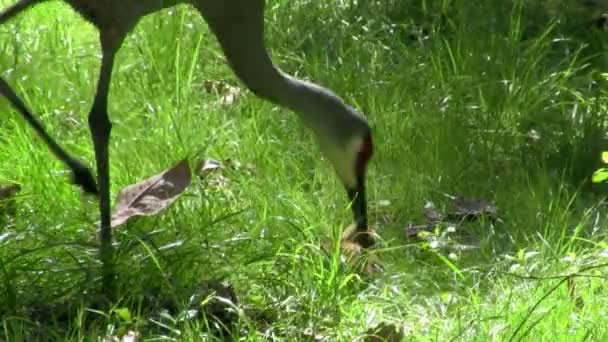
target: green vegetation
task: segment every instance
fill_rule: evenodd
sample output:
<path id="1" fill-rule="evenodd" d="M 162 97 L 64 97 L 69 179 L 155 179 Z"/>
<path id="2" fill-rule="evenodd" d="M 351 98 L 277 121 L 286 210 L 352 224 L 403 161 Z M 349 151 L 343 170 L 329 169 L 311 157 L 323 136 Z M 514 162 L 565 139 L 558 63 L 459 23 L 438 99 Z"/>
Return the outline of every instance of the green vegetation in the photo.
<path id="1" fill-rule="evenodd" d="M 382 321 L 402 325 L 407 341 L 603 341 L 608 339 L 607 300 L 604 281 L 608 261 L 607 214 L 602 201 L 607 188 L 590 182 L 593 172 L 603 165 L 605 113 L 608 107 L 605 48 L 607 35 L 591 26 L 585 11 L 573 1 L 273 1 L 267 3 L 267 41 L 276 62 L 286 71 L 324 84 L 366 113 L 373 127 L 376 149 L 368 180 L 371 222 L 383 239 L 377 252 L 386 269 L 370 280 L 341 266 L 336 250 L 329 259 L 319 247 L 324 239 L 338 236 L 352 219 L 344 193 L 329 164 L 322 159 L 312 137 L 293 114 L 265 102 L 244 90 L 234 103 L 224 104 L 204 85 L 213 80 L 241 86 L 222 59 L 217 43 L 195 11 L 185 5 L 145 17 L 118 53 L 110 97 L 110 113 L 114 124 L 110 148 L 113 197 L 122 187 L 159 172 L 183 158 L 231 160 L 256 166 L 222 170 L 222 182 L 194 178 L 186 193 L 160 215 L 131 221 L 116 231 L 120 301 L 113 312 L 98 312 L 87 306 L 100 277 L 94 236 L 98 217 L 97 205 L 68 184 L 68 174 L 6 101 L 0 101 L 0 183 L 20 183 L 13 214 L 0 217 L 0 341 L 60 340 L 85 341 L 130 330 L 138 331 L 145 340 L 213 340 L 205 319 L 188 319 L 189 298 L 214 279 L 224 279 L 232 285 L 242 311 L 230 333 L 246 340 L 306 340 L 311 333 L 337 341 L 351 341 Z M 61 2 L 41 4 L 0 29 L 0 70 L 63 145 L 92 166 L 93 150 L 86 120 L 100 63 L 96 31 Z M 425 200 L 442 208 L 447 202 L 443 193 L 486 199 L 496 205 L 501 222 L 469 222 L 446 234 L 447 226 L 432 232 L 451 246 L 405 238 L 407 224 L 420 221 Z"/>

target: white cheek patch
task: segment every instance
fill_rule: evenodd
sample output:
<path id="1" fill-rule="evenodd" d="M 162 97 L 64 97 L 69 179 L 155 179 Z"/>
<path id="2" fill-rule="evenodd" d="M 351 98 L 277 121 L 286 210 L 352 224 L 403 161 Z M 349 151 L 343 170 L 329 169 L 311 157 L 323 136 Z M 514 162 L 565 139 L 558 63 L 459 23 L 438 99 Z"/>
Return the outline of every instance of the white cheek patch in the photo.
<path id="1" fill-rule="evenodd" d="M 358 186 L 357 181 L 357 177 L 355 167 L 358 155 L 363 142 L 363 138 L 359 136 L 354 137 L 344 145 L 339 145 L 328 143 L 325 146 L 324 153 L 325 155 L 333 165 L 336 172 L 346 187 L 355 188 Z"/>

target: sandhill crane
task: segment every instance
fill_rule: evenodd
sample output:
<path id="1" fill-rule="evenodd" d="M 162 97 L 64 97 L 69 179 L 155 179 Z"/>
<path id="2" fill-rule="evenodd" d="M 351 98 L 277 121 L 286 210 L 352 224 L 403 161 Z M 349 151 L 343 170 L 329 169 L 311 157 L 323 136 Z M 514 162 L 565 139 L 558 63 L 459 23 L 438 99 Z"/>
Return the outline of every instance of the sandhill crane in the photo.
<path id="1" fill-rule="evenodd" d="M 71 170 L 73 182 L 86 192 L 98 195 L 101 220 L 100 233 L 100 257 L 104 265 L 102 281 L 102 288 L 108 288 L 112 282 L 112 251 L 110 221 L 109 166 L 108 146 L 111 128 L 107 107 L 109 89 L 114 59 L 125 38 L 143 16 L 177 4 L 188 3 L 196 9 L 207 23 L 220 45 L 231 68 L 240 80 L 256 95 L 261 98 L 294 111 L 316 137 L 322 152 L 331 163 L 344 186 L 351 205 L 357 233 L 355 241 L 365 248 L 373 246 L 374 241 L 368 230 L 366 197 L 365 192 L 365 171 L 372 155 L 372 141 L 370 128 L 366 118 L 331 91 L 316 84 L 300 80 L 286 74 L 274 65 L 268 54 L 264 41 L 264 0 L 63 0 L 98 29 L 102 53 L 102 60 L 93 103 L 88 116 L 88 121 L 94 146 L 99 192 L 90 170 L 56 143 L 7 83 L 0 78 L 0 91 L 29 123 L 57 157 Z M 21 0 L 0 13 L 0 25 L 27 9 L 46 0 Z"/>

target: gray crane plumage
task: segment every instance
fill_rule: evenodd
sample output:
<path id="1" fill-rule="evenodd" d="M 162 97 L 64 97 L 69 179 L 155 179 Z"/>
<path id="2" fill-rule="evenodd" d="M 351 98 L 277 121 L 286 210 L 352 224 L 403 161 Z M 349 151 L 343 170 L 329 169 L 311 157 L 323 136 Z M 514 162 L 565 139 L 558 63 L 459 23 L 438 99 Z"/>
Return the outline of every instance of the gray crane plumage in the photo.
<path id="1" fill-rule="evenodd" d="M 0 91 L 34 128 L 55 155 L 71 169 L 74 183 L 80 185 L 86 192 L 98 194 L 101 219 L 100 239 L 102 261 L 111 265 L 112 249 L 111 241 L 108 149 L 111 127 L 107 109 L 108 96 L 115 54 L 120 48 L 126 36 L 135 26 L 143 16 L 177 4 L 188 3 L 195 7 L 207 23 L 219 42 L 230 66 L 240 80 L 255 94 L 259 97 L 293 110 L 299 117 L 315 134 L 322 150 L 333 166 L 344 185 L 352 205 L 355 224 L 359 234 L 356 239 L 364 248 L 372 247 L 373 241 L 367 229 L 367 217 L 365 193 L 365 170 L 372 153 L 372 142 L 370 129 L 367 119 L 331 91 L 316 84 L 299 80 L 284 73 L 273 64 L 267 52 L 264 42 L 264 0 L 62 0 L 98 29 L 102 52 L 102 61 L 93 104 L 89 114 L 89 125 L 94 145 L 97 170 L 97 187 L 89 169 L 62 149 L 45 131 L 42 126 L 5 81 L 0 78 Z M 0 25 L 31 6 L 47 0 L 21 0 L 0 13 Z M 104 284 L 112 281 L 110 271 L 104 273 Z"/>

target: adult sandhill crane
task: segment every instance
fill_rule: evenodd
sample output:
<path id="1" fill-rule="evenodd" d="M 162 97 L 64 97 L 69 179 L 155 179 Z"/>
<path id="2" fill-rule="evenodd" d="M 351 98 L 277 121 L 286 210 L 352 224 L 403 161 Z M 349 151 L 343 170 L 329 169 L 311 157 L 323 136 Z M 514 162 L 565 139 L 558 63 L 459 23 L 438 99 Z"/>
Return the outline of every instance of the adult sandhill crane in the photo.
<path id="1" fill-rule="evenodd" d="M 72 172 L 73 182 L 86 192 L 98 195 L 101 220 L 100 235 L 101 259 L 104 264 L 102 287 L 107 289 L 112 281 L 112 247 L 111 243 L 108 144 L 112 125 L 109 119 L 107 108 L 108 96 L 114 59 L 126 36 L 143 16 L 177 4 L 188 3 L 196 8 L 217 38 L 231 68 L 242 82 L 258 97 L 293 110 L 314 133 L 323 153 L 331 163 L 346 189 L 352 208 L 357 233 L 355 241 L 365 248 L 371 247 L 375 240 L 368 234 L 365 189 L 365 171 L 372 154 L 372 140 L 369 126 L 365 117 L 344 102 L 331 91 L 316 84 L 303 81 L 286 74 L 273 64 L 267 52 L 264 42 L 264 0 L 63 0 L 98 29 L 102 53 L 102 60 L 94 99 L 88 120 L 94 146 L 99 192 L 90 170 L 63 149 L 49 135 L 8 84 L 0 77 L 0 94 L 4 95 L 35 130 L 53 152 Z M 0 13 L 0 25 L 27 9 L 46 0 L 21 0 Z"/>

